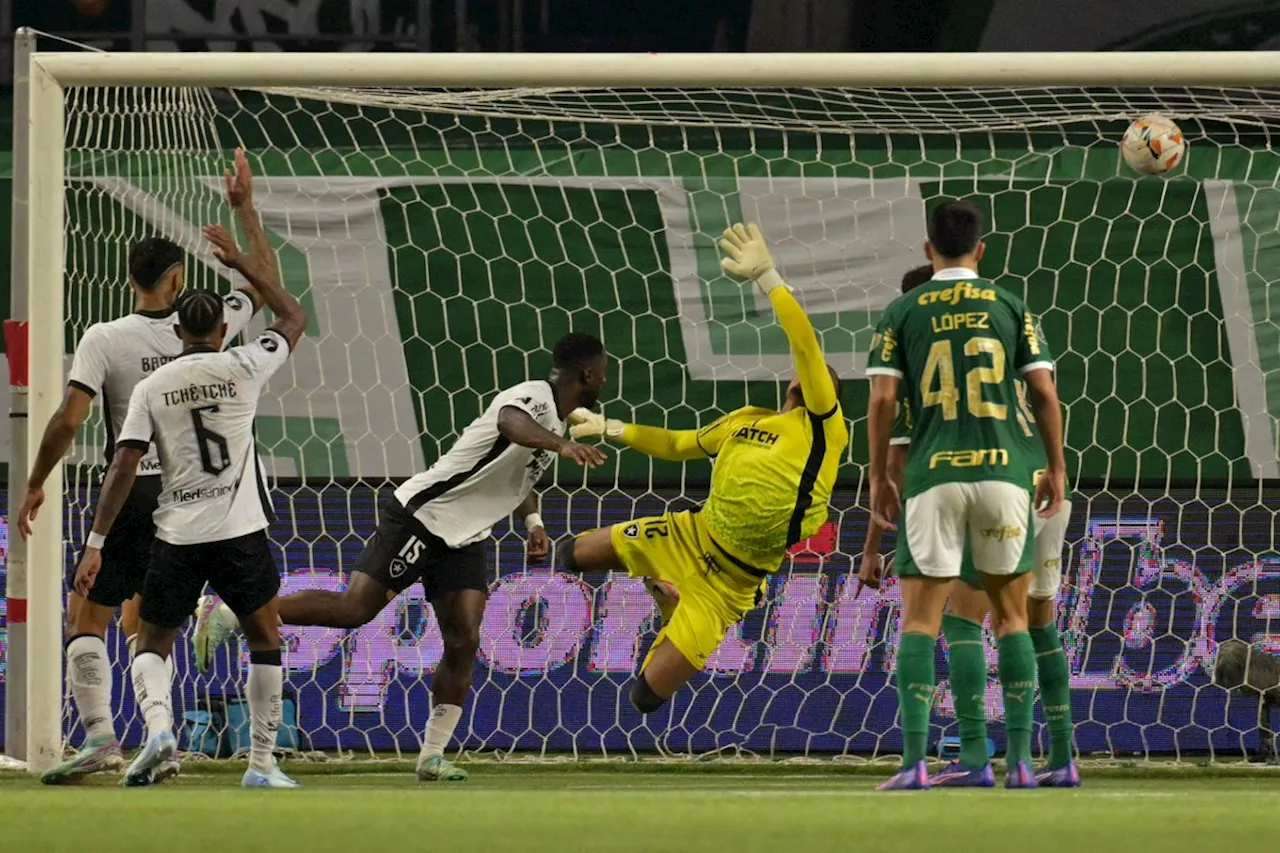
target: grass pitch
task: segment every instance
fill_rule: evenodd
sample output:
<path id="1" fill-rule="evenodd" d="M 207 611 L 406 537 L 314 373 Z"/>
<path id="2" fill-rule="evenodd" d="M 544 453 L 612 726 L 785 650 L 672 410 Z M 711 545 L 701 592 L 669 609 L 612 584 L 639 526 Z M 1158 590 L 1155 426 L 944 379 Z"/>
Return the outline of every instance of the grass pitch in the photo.
<path id="1" fill-rule="evenodd" d="M 28 853 L 75 851 L 135 853 L 226 849 L 244 853 L 441 850 L 524 852 L 698 851 L 783 853 L 787 851 L 1019 851 L 1102 851 L 1135 845 L 1165 853 L 1266 849 L 1275 833 L 1280 774 L 1235 778 L 1190 775 L 1160 779 L 1088 777 L 1079 791 L 944 790 L 884 795 L 873 790 L 880 776 L 785 768 L 680 768 L 638 770 L 582 767 L 567 770 L 473 765 L 469 783 L 421 786 L 409 771 L 336 773 L 322 765 L 289 767 L 306 787 L 295 791 L 244 791 L 237 786 L 244 765 L 194 765 L 175 781 L 153 789 L 123 790 L 106 776 L 77 787 L 47 789 L 25 775 L 0 775 L 0 811 L 6 849 Z"/>

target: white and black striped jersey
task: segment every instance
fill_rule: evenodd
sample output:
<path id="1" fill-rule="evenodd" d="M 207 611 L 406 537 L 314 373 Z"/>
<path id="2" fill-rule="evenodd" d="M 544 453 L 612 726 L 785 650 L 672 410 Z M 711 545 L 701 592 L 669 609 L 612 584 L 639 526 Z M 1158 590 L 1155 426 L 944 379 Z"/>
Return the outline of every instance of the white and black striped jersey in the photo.
<path id="1" fill-rule="evenodd" d="M 119 438 L 120 446 L 141 449 L 154 442 L 160 460 L 162 489 L 154 517 L 158 539 L 171 544 L 184 545 L 217 542 L 266 529 L 273 519 L 265 472 L 257 453 L 254 426 L 258 400 L 269 378 L 289 359 L 289 343 L 279 332 L 269 329 L 249 344 L 223 351 L 189 351 L 154 372 L 135 388 Z"/>
<path id="2" fill-rule="evenodd" d="M 69 385 L 95 397 L 100 394 L 107 437 L 105 452 L 108 466 L 114 454 L 116 440 L 124 423 L 132 393 L 139 382 L 163 365 L 178 357 L 182 351 L 182 344 L 176 333 L 177 314 L 172 309 L 163 312 L 139 311 L 111 321 L 93 324 L 85 332 L 76 348 L 68 380 Z M 226 341 L 230 342 L 241 332 L 254 314 L 253 301 L 242 291 L 224 297 L 224 319 L 227 325 Z M 154 449 L 145 453 L 138 470 L 140 476 L 159 475 L 160 467 Z"/>
<path id="3" fill-rule="evenodd" d="M 544 380 L 526 382 L 501 392 L 480 416 L 465 428 L 454 445 L 426 471 L 415 476 L 396 489 L 395 496 L 426 528 L 454 549 L 488 537 L 494 524 L 516 508 L 554 460 L 554 454 L 513 444 L 497 430 L 500 410 L 510 405 L 526 412 L 543 427 L 559 435 L 565 431 L 552 385 Z"/>

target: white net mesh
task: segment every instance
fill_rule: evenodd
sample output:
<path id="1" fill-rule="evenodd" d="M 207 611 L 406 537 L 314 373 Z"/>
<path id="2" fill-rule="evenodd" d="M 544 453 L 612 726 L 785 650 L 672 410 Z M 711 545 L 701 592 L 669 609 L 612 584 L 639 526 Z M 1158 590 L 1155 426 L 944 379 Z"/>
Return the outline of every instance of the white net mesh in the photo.
<path id="1" fill-rule="evenodd" d="M 730 635 L 707 669 L 663 711 L 643 721 L 626 700 L 627 685 L 652 635 L 653 604 L 636 581 L 525 567 L 520 536 L 500 524 L 475 691 L 458 732 L 468 750 L 588 756 L 739 750 L 766 755 L 876 754 L 900 747 L 891 674 L 898 622 L 896 587 L 854 600 L 850 569 L 868 520 L 858 504 L 865 440 L 861 353 L 905 270 L 921 263 L 925 206 L 934 198 L 968 196 L 989 214 L 986 273 L 1027 298 L 1058 355 L 1076 510 L 1068 535 L 1061 626 L 1071 654 L 1078 742 L 1083 752 L 1239 754 L 1257 745 L 1257 711 L 1209 684 L 1215 642 L 1232 635 L 1280 651 L 1269 622 L 1280 615 L 1280 560 L 1273 553 L 1271 494 L 1253 478 L 1276 476 L 1275 412 L 1280 403 L 1280 336 L 1269 282 L 1280 279 L 1280 195 L 1269 137 L 1278 98 L 1267 90 L 912 89 L 419 91 L 321 89 L 277 91 L 68 90 L 68 351 L 89 323 L 130 310 L 122 262 L 130 241 L 159 231 L 190 250 L 189 282 L 219 281 L 197 227 L 229 218 L 215 180 L 238 143 L 251 150 L 260 177 L 256 196 L 287 282 L 312 315 L 307 338 L 260 407 L 259 442 L 278 478 L 274 538 L 287 589 L 340 585 L 374 526 L 380 490 L 429 464 L 498 389 L 546 371 L 548 343 L 572 329 L 600 334 L 616 363 L 603 399 L 610 416 L 687 428 L 748 401 L 775 406 L 791 369 L 785 340 L 764 303 L 720 274 L 715 239 L 730 221 L 760 221 L 841 374 L 854 437 L 828 526 L 776 577 L 767 603 Z M 408 592 L 363 630 L 288 629 L 287 665 L 305 747 L 359 754 L 416 749 L 441 639 L 420 592 Z M 557 470 L 542 509 L 553 536 L 699 501 L 709 471 L 621 454 L 584 485 L 577 467 Z M 1127 121 L 1154 110 L 1178 117 L 1192 147 L 1177 177 L 1137 179 L 1121 166 L 1116 146 Z M 211 677 L 198 679 L 179 644 L 177 718 L 241 687 L 243 659 L 225 653 Z M 69 556 L 82 543 L 101 434 L 68 480 Z M 141 731 L 124 677 L 119 725 L 134 742 Z M 936 737 L 954 723 L 946 690 L 934 716 Z M 1000 720 L 998 691 L 991 689 L 991 722 Z"/>

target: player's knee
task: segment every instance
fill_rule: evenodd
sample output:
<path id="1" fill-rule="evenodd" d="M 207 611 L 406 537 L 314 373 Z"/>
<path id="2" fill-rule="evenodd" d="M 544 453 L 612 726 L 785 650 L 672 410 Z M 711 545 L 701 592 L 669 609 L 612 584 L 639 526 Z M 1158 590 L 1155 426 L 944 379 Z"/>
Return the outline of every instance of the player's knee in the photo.
<path id="1" fill-rule="evenodd" d="M 630 693 L 630 700 L 634 707 L 642 714 L 649 714 L 661 708 L 667 700 L 656 693 L 649 684 L 643 672 L 634 680 Z"/>
<path id="2" fill-rule="evenodd" d="M 89 635 L 103 636 L 114 615 L 114 609 L 96 603 L 86 599 L 82 601 L 69 621 L 68 628 L 71 635 Z"/>
<path id="3" fill-rule="evenodd" d="M 567 572 L 579 573 L 620 568 L 612 543 L 611 531 L 607 528 L 601 528 L 571 539 L 563 544 L 557 546 L 561 561 Z"/>
<path id="4" fill-rule="evenodd" d="M 175 633 L 175 629 L 167 629 L 143 620 L 140 622 L 137 636 L 135 656 L 146 653 L 152 653 L 167 659 L 171 653 Z"/>
<path id="5" fill-rule="evenodd" d="M 1056 592 L 1047 597 L 1037 597 L 1038 590 L 1033 590 L 1027 601 L 1027 620 L 1030 627 L 1035 628 L 1043 628 L 1053 623 L 1056 618 L 1055 606 Z"/>
<path id="6" fill-rule="evenodd" d="M 381 611 L 386 604 L 380 602 L 376 602 L 349 597 L 345 598 L 339 611 L 339 620 L 342 624 L 337 627 L 348 629 L 353 629 L 361 627 L 372 621 Z"/>
<path id="7" fill-rule="evenodd" d="M 352 629 L 361 627 L 372 621 L 388 604 L 395 596 L 395 592 L 367 574 L 355 571 L 350 582 L 337 601 L 337 606 L 333 608 L 332 617 L 336 623 L 333 627 Z"/>
<path id="8" fill-rule="evenodd" d="M 241 628 L 248 646 L 251 651 L 279 649 L 281 645 L 278 620 L 274 608 L 263 607 L 250 616 L 239 620 Z"/>
<path id="9" fill-rule="evenodd" d="M 442 638 L 445 654 L 453 660 L 460 661 L 464 660 L 469 661 L 474 658 L 479 648 L 480 638 L 479 624 L 460 626 L 446 632 Z"/>
<path id="10" fill-rule="evenodd" d="M 953 583 L 946 607 L 945 613 L 971 621 L 980 623 L 984 621 L 990 606 L 989 598 L 983 590 L 975 589 L 962 582 Z"/>
<path id="11" fill-rule="evenodd" d="M 557 546 L 557 550 L 563 566 L 566 571 L 572 573 L 579 573 L 579 569 L 576 556 L 577 538 L 571 538 L 562 544 Z"/>

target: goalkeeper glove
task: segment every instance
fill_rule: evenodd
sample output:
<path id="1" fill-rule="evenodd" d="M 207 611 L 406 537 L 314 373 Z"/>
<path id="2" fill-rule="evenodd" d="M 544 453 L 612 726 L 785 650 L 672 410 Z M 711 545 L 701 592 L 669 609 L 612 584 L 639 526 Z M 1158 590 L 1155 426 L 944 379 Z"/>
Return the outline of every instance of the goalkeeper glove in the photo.
<path id="1" fill-rule="evenodd" d="M 584 408 L 579 408 L 571 412 L 568 419 L 570 424 L 570 436 L 575 439 L 606 436 L 610 438 L 620 438 L 624 430 L 624 425 L 622 421 L 617 419 L 606 419 L 602 414 L 596 413 Z"/>
<path id="2" fill-rule="evenodd" d="M 757 225 L 753 223 L 746 224 L 736 223 L 725 231 L 719 245 L 726 256 L 721 261 L 722 268 L 733 275 L 754 281 L 766 296 L 779 287 L 785 287 L 790 290 L 776 270 L 764 237 Z"/>

